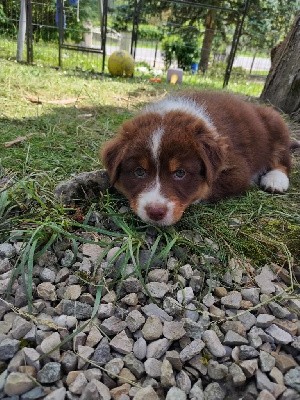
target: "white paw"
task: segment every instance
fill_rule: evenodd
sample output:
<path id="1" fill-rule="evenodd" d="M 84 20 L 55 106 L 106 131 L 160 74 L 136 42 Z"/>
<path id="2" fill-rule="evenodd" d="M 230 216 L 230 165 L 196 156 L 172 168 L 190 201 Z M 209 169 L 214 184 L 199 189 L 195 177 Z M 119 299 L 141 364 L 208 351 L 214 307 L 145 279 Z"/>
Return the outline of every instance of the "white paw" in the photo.
<path id="1" fill-rule="evenodd" d="M 287 175 L 283 172 L 277 169 L 275 169 L 270 171 L 263 176 L 262 177 L 260 182 L 260 186 L 264 189 L 271 192 L 283 193 L 284 192 L 288 189 L 289 185 L 289 179 Z"/>

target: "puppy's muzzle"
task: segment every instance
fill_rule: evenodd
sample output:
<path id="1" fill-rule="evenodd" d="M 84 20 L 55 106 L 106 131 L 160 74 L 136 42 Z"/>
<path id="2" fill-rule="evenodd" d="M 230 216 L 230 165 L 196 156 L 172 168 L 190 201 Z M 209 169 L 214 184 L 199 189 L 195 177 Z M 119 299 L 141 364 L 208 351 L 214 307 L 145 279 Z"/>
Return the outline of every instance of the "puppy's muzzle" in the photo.
<path id="1" fill-rule="evenodd" d="M 149 203 L 145 208 L 146 213 L 149 218 L 150 219 L 154 221 L 160 221 L 164 219 L 166 217 L 168 210 L 167 206 L 162 204 L 156 203 Z"/>

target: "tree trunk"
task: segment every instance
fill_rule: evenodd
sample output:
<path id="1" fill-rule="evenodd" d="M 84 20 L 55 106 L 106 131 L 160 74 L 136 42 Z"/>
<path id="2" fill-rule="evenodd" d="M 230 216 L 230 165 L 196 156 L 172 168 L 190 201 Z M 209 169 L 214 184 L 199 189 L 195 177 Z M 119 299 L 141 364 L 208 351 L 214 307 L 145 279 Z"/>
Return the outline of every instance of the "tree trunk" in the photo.
<path id="1" fill-rule="evenodd" d="M 300 14 L 298 14 L 288 35 L 273 54 L 272 66 L 267 78 L 261 97 L 265 102 L 269 102 L 277 108 L 290 115 L 300 122 Z"/>
<path id="2" fill-rule="evenodd" d="M 199 65 L 199 70 L 205 73 L 208 67 L 209 59 L 211 51 L 213 39 L 215 34 L 215 20 L 216 10 L 209 10 L 206 16 L 205 23 L 205 31 L 202 46 Z"/>

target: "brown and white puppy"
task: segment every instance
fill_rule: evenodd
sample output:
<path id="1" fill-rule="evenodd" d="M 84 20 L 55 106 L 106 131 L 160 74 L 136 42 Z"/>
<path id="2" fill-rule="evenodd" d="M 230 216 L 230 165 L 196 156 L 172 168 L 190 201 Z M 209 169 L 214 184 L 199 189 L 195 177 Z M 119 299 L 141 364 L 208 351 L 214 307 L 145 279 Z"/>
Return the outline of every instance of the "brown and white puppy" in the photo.
<path id="1" fill-rule="evenodd" d="M 253 182 L 259 183 L 260 187 L 267 191 L 282 193 L 288 189 L 291 164 L 289 131 L 280 114 L 270 108 L 264 107 L 246 102 L 233 95 L 216 92 L 203 92 L 195 91 L 176 94 L 148 106 L 135 117 L 122 125 L 117 136 L 105 144 L 101 154 L 112 185 L 127 197 L 134 212 L 144 221 L 159 225 L 171 225 L 178 221 L 187 207 L 197 201 L 216 201 L 229 196 L 238 195 L 248 189 Z"/>

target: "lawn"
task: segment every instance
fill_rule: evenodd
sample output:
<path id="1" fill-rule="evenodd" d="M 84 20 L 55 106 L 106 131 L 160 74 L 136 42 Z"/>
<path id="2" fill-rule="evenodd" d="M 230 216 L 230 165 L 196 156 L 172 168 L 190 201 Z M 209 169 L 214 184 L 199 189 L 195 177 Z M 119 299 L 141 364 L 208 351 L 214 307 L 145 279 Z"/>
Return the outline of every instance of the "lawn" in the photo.
<path id="1" fill-rule="evenodd" d="M 92 169 L 99 167 L 98 150 L 102 142 L 112 135 L 120 124 L 140 107 L 144 104 L 164 94 L 168 91 L 179 89 L 165 84 L 150 84 L 148 78 L 141 76 L 134 79 L 113 79 L 108 76 L 102 77 L 98 74 L 75 72 L 68 70 L 57 70 L 41 66 L 31 67 L 1 60 L 0 73 L 0 111 L 1 141 L 5 142 L 13 140 L 19 136 L 31 135 L 29 140 L 18 146 L 13 146 L 8 149 L 2 146 L 0 153 L 2 166 L 15 172 L 21 173 L 38 170 L 55 172 L 55 179 L 59 180 L 67 176 L 71 173 Z M 201 77 L 189 75 L 185 77 L 184 87 L 213 88 L 220 89 L 222 85 L 222 77 Z M 258 95 L 262 87 L 262 83 L 239 81 L 230 84 L 229 90 L 251 95 Z M 69 105 L 60 104 L 61 100 L 71 101 Z"/>
<path id="2" fill-rule="evenodd" d="M 151 84 L 147 76 L 138 76 L 132 79 L 118 79 L 95 74 L 53 69 L 48 67 L 19 65 L 13 62 L 0 60 L 0 118 L 1 140 L 0 154 L 2 178 L 12 178 L 1 192 L 0 205 L 0 233 L 3 241 L 13 237 L 23 240 L 29 246 L 24 255 L 24 262 L 31 262 L 36 250 L 44 251 L 53 241 L 65 237 L 76 242 L 84 231 L 92 231 L 100 235 L 109 248 L 122 242 L 121 251 L 126 255 L 125 261 L 138 256 L 140 250 L 148 248 L 152 257 L 158 256 L 163 257 L 175 253 L 185 261 L 192 262 L 200 268 L 205 267 L 217 274 L 222 274 L 230 259 L 235 258 L 250 262 L 255 268 L 271 262 L 291 268 L 300 261 L 300 248 L 299 244 L 300 230 L 299 203 L 300 173 L 296 167 L 291 176 L 292 184 L 288 194 L 281 196 L 264 193 L 255 188 L 243 197 L 224 201 L 215 205 L 193 205 L 186 213 L 181 222 L 174 227 L 165 229 L 154 229 L 154 240 L 149 244 L 148 236 L 149 227 L 137 220 L 130 211 L 120 215 L 119 210 L 126 202 L 120 195 L 105 194 L 103 198 L 92 204 L 82 204 L 79 211 L 81 216 L 78 220 L 78 210 L 64 209 L 53 197 L 53 189 L 57 183 L 77 173 L 101 168 L 98 152 L 103 142 L 114 134 L 120 124 L 144 104 L 179 88 L 165 83 Z M 180 88 L 205 88 L 222 89 L 222 79 L 215 77 L 185 76 L 184 83 Z M 249 82 L 241 78 L 233 78 L 227 90 L 257 97 L 262 89 L 262 83 Z M 92 227 L 89 223 L 95 212 L 108 219 L 102 228 Z M 5 147 L 5 143 L 13 141 L 19 137 L 24 137 L 24 141 Z M 299 165 L 299 157 L 294 156 L 295 163 Z"/>

